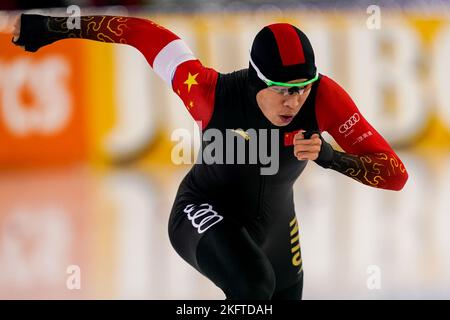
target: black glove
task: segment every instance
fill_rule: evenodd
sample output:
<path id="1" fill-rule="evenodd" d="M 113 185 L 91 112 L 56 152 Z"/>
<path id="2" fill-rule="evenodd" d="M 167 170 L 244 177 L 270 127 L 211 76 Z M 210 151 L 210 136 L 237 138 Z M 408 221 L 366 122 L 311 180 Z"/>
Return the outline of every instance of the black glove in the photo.
<path id="1" fill-rule="evenodd" d="M 40 15 L 30 14 L 22 14 L 20 18 L 21 20 L 20 33 L 19 37 L 16 41 L 12 40 L 13 43 L 19 46 L 24 46 L 25 50 L 31 52 L 36 52 L 39 48 L 43 46 L 52 43 L 57 39 L 52 40 L 46 36 L 47 32 L 47 23 L 48 17 Z"/>
<path id="2" fill-rule="evenodd" d="M 332 164 L 335 152 L 335 151 L 329 143 L 324 140 L 319 131 L 307 131 L 303 133 L 303 135 L 306 139 L 310 139 L 313 134 L 318 134 L 322 142 L 320 151 L 317 160 L 313 160 L 319 165 L 325 168 L 329 168 Z"/>

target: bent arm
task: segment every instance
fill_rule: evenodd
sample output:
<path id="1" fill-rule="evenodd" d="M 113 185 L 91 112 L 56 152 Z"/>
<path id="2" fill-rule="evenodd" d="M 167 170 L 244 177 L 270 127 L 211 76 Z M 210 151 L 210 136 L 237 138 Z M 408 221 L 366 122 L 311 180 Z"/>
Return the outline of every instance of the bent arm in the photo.
<path id="1" fill-rule="evenodd" d="M 74 38 L 130 45 L 139 50 L 158 76 L 172 88 L 175 93 L 179 96 L 194 119 L 201 122 L 205 128 L 212 115 L 215 101 L 215 88 L 218 75 L 215 70 L 203 66 L 182 39 L 167 29 L 150 20 L 132 17 L 106 16 L 81 16 L 79 28 L 72 28 L 67 17 L 57 17 L 22 14 L 20 20 L 20 34 L 18 39 L 13 41 L 16 45 L 24 46 L 26 51 L 34 52 L 47 45 L 59 40 Z"/>
<path id="2" fill-rule="evenodd" d="M 35 52 L 42 47 L 59 40 L 73 38 L 86 39 L 110 43 L 128 44 L 138 49 L 145 57 L 152 67 L 156 56 L 168 43 L 179 39 L 175 34 L 152 21 L 144 19 L 131 17 L 109 16 L 80 16 L 79 29 L 76 24 L 71 25 L 69 18 L 65 17 L 56 17 L 28 14 L 22 14 L 20 20 L 21 27 L 19 39 L 13 42 L 19 45 L 24 45 L 26 51 Z M 191 56 L 190 58 L 195 59 L 188 48 L 187 49 Z"/>
<path id="3" fill-rule="evenodd" d="M 368 122 L 361 114 L 349 95 L 336 83 L 328 77 L 323 76 L 319 85 L 316 109 L 316 114 L 320 129 L 329 132 L 344 151 L 342 152 L 332 149 L 330 145 L 325 146 L 326 151 L 316 162 L 323 167 L 337 171 L 371 187 L 393 190 L 401 190 L 408 179 L 408 174 L 402 162 L 386 141 Z"/>

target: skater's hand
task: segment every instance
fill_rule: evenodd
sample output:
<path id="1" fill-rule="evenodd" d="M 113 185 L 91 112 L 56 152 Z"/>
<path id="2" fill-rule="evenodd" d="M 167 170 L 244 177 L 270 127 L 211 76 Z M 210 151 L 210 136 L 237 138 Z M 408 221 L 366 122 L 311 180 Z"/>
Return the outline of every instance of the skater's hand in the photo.
<path id="1" fill-rule="evenodd" d="M 14 24 L 13 25 L 13 29 L 12 33 L 13 37 L 13 42 L 15 42 L 19 39 L 20 35 L 21 25 L 21 15 L 17 15 L 15 18 Z M 23 48 L 25 47 L 23 46 L 19 46 Z"/>
<path id="2" fill-rule="evenodd" d="M 322 143 L 319 134 L 316 133 L 312 135 L 310 139 L 305 139 L 303 132 L 305 131 L 299 131 L 294 137 L 294 154 L 298 160 L 315 160 L 318 158 Z"/>

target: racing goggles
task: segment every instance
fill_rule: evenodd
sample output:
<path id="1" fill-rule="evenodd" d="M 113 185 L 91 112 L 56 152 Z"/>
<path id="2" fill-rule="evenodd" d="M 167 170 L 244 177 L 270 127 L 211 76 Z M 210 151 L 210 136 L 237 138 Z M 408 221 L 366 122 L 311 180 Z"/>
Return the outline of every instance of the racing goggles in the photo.
<path id="1" fill-rule="evenodd" d="M 306 81 L 294 83 L 289 83 L 273 81 L 264 76 L 262 73 L 253 61 L 250 54 L 250 62 L 252 66 L 255 70 L 259 79 L 263 81 L 271 90 L 281 94 L 284 96 L 291 95 L 295 93 L 302 95 L 306 90 L 308 85 L 318 80 L 320 74 L 316 71 L 315 76 L 311 79 Z"/>

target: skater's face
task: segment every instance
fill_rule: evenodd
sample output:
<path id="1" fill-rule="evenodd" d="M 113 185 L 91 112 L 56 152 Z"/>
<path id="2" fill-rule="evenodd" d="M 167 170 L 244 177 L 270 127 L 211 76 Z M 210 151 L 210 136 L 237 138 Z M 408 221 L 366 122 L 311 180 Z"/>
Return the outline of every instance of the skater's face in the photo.
<path id="1" fill-rule="evenodd" d="M 266 88 L 258 92 L 256 96 L 257 104 L 267 119 L 276 126 L 285 126 L 289 124 L 300 110 L 310 93 L 312 84 L 310 84 L 302 88 L 290 87 L 283 87 L 275 86 Z M 306 81 L 308 79 L 296 79 L 287 83 L 296 83 Z"/>

